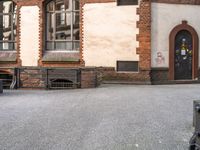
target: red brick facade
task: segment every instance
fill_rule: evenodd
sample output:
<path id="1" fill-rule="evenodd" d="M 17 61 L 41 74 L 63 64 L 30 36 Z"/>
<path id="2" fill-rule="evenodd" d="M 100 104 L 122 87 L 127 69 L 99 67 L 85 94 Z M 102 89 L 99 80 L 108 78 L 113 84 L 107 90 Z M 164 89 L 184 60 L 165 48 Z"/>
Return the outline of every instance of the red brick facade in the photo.
<path id="1" fill-rule="evenodd" d="M 139 29 L 139 33 L 136 38 L 139 43 L 139 45 L 136 51 L 139 56 L 139 72 L 135 73 L 120 73 L 115 71 L 115 68 L 84 68 L 85 64 L 84 65 L 83 52 L 84 28 L 83 21 L 83 6 L 87 3 L 103 3 L 116 2 L 116 0 L 80 0 L 80 52 L 76 54 L 63 54 L 72 59 L 68 61 L 55 61 L 44 59 L 47 55 L 44 49 L 44 45 L 45 43 L 44 39 L 45 35 L 44 36 L 45 30 L 45 0 L 13 0 L 17 5 L 17 37 L 16 41 L 17 45 L 16 52 L 16 60 L 10 61 L 0 62 L 0 67 L 21 67 L 20 52 L 20 41 L 21 37 L 20 28 L 21 27 L 20 22 L 21 17 L 20 10 L 21 6 L 39 6 L 39 49 L 38 56 L 39 54 L 38 67 L 59 67 L 68 68 L 73 67 L 82 68 L 81 79 L 82 84 L 81 85 L 82 88 L 89 87 L 96 87 L 100 81 L 104 80 L 105 81 L 111 81 L 115 80 L 120 81 L 138 82 L 149 83 L 156 78 L 160 78 L 160 80 L 168 80 L 168 69 L 164 68 L 158 69 L 153 69 L 152 71 L 151 64 L 151 2 L 160 3 L 185 4 L 200 5 L 200 0 L 141 0 L 138 7 L 137 12 L 139 16 L 139 20 L 137 23 L 137 28 Z M 1 51 L 0 53 L 0 57 L 4 55 Z M 12 51 L 10 55 L 14 55 Z M 53 55 L 57 55 L 56 51 Z"/>
<path id="2" fill-rule="evenodd" d="M 17 31 L 17 61 L 11 63 L 5 62 L 5 64 L 1 63 L 0 65 L 6 67 L 17 67 L 21 66 L 20 53 L 20 8 L 23 6 L 38 6 L 39 8 L 39 33 L 39 56 L 38 65 L 42 67 L 80 67 L 84 66 L 83 53 L 83 30 L 84 32 L 83 25 L 83 7 L 85 3 L 100 3 L 115 2 L 115 0 L 81 0 L 80 3 L 80 46 L 79 61 L 69 61 L 65 62 L 59 61 L 58 62 L 54 61 L 44 61 L 43 58 L 45 54 L 44 47 L 44 26 L 45 28 L 44 22 L 45 18 L 44 9 L 44 0 L 14 0 L 17 4 L 17 14 L 18 18 Z M 106 79 L 111 79 L 137 81 L 150 81 L 151 58 L 151 41 L 150 37 L 151 27 L 151 4 L 149 0 L 142 0 L 139 7 L 137 12 L 140 16 L 140 20 L 137 22 L 137 26 L 139 29 L 139 34 L 137 35 L 137 39 L 139 43 L 139 48 L 138 46 L 137 51 L 140 57 L 139 66 L 139 72 L 137 73 L 118 73 L 114 70 L 100 72 L 104 74 L 102 76 Z M 84 73 L 82 78 L 86 77 Z"/>
<path id="3" fill-rule="evenodd" d="M 142 2 L 141 0 L 140 6 L 138 10 L 138 13 L 140 17 L 139 23 L 138 21 L 137 25 L 139 29 L 139 33 L 137 36 L 137 38 L 139 42 L 139 46 L 137 50 L 137 51 L 139 54 L 140 58 L 139 65 L 140 71 L 150 71 L 151 69 L 151 1 L 149 0 L 143 0 Z"/>

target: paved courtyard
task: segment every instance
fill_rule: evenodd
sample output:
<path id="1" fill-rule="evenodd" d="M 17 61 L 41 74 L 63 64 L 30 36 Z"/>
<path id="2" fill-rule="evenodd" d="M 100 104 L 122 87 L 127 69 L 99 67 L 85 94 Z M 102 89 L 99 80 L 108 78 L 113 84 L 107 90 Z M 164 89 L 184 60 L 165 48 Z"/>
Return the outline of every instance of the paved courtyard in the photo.
<path id="1" fill-rule="evenodd" d="M 188 142 L 193 133 L 192 122 L 192 113 L 193 100 L 200 99 L 200 85 L 159 85 L 155 86 L 133 85 L 104 85 L 95 89 L 57 90 L 53 91 L 37 90 L 6 90 L 3 95 L 0 95 L 0 150 L 188 150 Z"/>

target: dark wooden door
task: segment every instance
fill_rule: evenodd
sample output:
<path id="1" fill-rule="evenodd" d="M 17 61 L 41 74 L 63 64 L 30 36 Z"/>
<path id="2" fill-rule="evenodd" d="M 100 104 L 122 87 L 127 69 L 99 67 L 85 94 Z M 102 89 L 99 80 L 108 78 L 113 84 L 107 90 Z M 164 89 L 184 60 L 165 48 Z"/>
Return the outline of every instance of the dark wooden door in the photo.
<path id="1" fill-rule="evenodd" d="M 175 76 L 175 80 L 183 80 L 192 79 L 192 69 L 193 49 L 193 41 L 192 36 L 190 32 L 186 30 L 181 30 L 183 31 L 178 32 L 175 39 L 175 51 L 174 55 L 175 55 L 174 59 Z"/>

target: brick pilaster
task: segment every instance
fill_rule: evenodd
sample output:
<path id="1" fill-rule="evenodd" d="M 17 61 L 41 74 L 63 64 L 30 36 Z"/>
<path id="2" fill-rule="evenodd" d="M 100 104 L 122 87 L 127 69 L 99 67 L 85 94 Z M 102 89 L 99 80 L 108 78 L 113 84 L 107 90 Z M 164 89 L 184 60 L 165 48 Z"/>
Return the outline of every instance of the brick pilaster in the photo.
<path id="1" fill-rule="evenodd" d="M 140 3 L 140 7 L 138 8 L 137 13 L 139 14 L 139 18 L 140 18 L 138 22 L 137 21 L 137 26 L 139 29 L 139 34 L 137 35 L 137 39 L 139 42 L 139 47 L 137 48 L 137 52 L 139 55 L 140 60 L 139 61 L 139 65 L 140 71 L 147 71 L 151 69 L 151 1 L 149 0 L 142 0 Z"/>

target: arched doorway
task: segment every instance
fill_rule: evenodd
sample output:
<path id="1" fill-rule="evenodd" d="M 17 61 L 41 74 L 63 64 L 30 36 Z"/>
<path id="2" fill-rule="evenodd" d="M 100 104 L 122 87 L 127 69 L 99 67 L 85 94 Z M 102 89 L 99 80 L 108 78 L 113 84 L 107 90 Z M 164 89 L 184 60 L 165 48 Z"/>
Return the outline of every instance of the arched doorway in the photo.
<path id="1" fill-rule="evenodd" d="M 171 31 L 170 36 L 170 43 L 169 48 L 170 46 L 169 53 L 169 79 L 172 80 L 189 80 L 196 79 L 198 75 L 198 36 L 194 28 L 189 25 L 188 25 L 186 21 L 183 21 L 182 24 L 177 26 Z"/>

